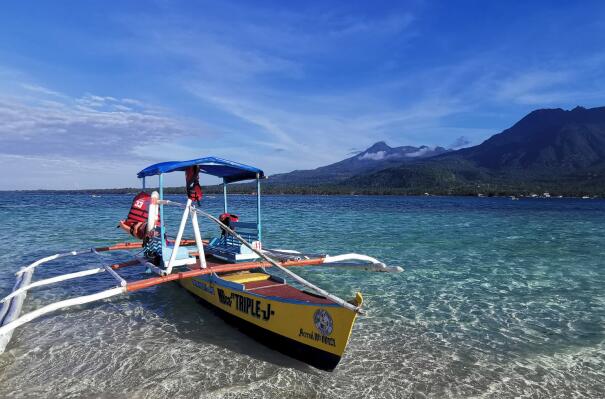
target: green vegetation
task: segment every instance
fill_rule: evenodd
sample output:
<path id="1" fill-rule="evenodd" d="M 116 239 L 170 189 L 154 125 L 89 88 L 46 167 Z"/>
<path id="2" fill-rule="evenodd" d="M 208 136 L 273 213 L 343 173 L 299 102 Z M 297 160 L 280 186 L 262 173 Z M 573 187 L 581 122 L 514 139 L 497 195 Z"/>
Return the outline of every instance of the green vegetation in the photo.
<path id="1" fill-rule="evenodd" d="M 514 183 L 496 179 L 479 182 L 461 181 L 446 175 L 442 180 L 425 180 L 425 176 L 413 176 L 412 183 L 402 187 L 390 186 L 388 181 L 377 182 L 369 186 L 358 186 L 347 184 L 290 185 L 282 184 L 265 184 L 262 188 L 263 195 L 404 195 L 415 196 L 427 194 L 432 195 L 475 196 L 481 194 L 487 196 L 528 196 L 532 194 L 542 195 L 547 192 L 552 196 L 579 197 L 586 195 L 593 197 L 605 197 L 605 181 L 589 185 L 570 178 L 565 181 L 551 182 L 547 181 L 539 182 L 524 182 L 520 181 Z M 137 194 L 141 188 L 117 188 L 115 189 L 58 190 L 27 190 L 27 192 L 100 195 L 105 194 Z M 251 195 L 256 194 L 256 184 L 234 184 L 229 187 L 229 194 L 236 194 Z M 222 186 L 207 186 L 203 188 L 205 195 L 222 195 Z M 165 194 L 185 194 L 185 187 L 169 187 L 165 189 Z"/>

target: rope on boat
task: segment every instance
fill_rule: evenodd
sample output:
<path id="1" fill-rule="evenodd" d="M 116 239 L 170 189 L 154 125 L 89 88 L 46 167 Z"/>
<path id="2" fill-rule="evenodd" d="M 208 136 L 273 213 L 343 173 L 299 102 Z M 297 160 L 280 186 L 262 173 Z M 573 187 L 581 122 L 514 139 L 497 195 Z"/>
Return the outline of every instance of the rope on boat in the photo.
<path id="1" fill-rule="evenodd" d="M 361 308 L 350 303 L 318 287 L 287 269 L 261 251 L 255 248 L 232 229 L 213 216 L 196 208 L 195 206 L 191 206 L 191 210 L 209 219 L 217 224 L 233 236 L 245 246 L 252 251 L 275 267 L 279 269 L 299 283 L 315 291 L 319 294 L 348 309 L 358 313 L 362 313 Z M 183 208 L 187 206 L 181 203 L 169 200 L 163 200 L 164 204 L 177 206 Z"/>

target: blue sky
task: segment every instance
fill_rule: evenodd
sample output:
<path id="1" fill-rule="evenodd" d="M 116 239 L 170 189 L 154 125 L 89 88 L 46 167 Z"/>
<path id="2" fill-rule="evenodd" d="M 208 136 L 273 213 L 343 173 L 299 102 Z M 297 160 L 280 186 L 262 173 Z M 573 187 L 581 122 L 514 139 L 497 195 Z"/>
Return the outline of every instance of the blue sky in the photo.
<path id="1" fill-rule="evenodd" d="M 512 124 L 534 108 L 605 106 L 605 2 L 488 2 L 484 1 L 316 2 L 90 1 L 6 2 L 0 16 L 0 189 L 77 188 L 137 186 L 136 172 L 150 163 L 213 155 L 259 166 L 269 174 L 326 165 L 383 139 L 391 145 L 439 145 L 447 147 L 476 144 Z M 173 184 L 183 184 L 179 175 Z"/>

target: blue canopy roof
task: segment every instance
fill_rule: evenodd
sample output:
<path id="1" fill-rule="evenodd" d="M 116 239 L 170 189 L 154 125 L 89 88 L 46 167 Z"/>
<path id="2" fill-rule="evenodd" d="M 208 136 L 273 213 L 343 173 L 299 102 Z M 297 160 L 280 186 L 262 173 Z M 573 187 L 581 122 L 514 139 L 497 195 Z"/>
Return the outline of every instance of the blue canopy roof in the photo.
<path id="1" fill-rule="evenodd" d="M 261 178 L 265 177 L 264 172 L 260 169 L 250 166 L 227 160 L 215 157 L 206 157 L 185 161 L 172 161 L 159 163 L 151 165 L 140 171 L 137 175 L 139 178 L 177 171 L 182 171 L 191 166 L 200 165 L 200 173 L 204 173 L 222 178 L 228 183 L 252 179 Z"/>

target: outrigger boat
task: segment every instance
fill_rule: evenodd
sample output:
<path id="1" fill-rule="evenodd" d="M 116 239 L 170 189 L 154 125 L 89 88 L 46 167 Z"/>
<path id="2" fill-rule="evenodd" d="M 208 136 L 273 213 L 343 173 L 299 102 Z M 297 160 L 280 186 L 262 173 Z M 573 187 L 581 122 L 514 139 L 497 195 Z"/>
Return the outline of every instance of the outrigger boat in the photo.
<path id="1" fill-rule="evenodd" d="M 208 157 L 188 161 L 159 163 L 150 166 L 137 173 L 143 184 L 143 191 L 134 198 L 128 217 L 119 225 L 139 240 L 102 247 L 57 254 L 40 259 L 19 270 L 13 291 L 3 299 L 0 314 L 0 353 L 5 349 L 15 328 L 44 315 L 62 309 L 123 295 L 157 285 L 175 281 L 228 320 L 237 324 L 246 332 L 281 352 L 324 370 L 333 370 L 339 362 L 346 348 L 357 315 L 362 313 L 363 296 L 358 292 L 353 300 L 346 301 L 314 285 L 291 271 L 289 267 L 335 264 L 357 264 L 370 270 L 393 272 L 402 271 L 400 267 L 388 267 L 374 258 L 356 254 L 334 256 L 322 255 L 306 255 L 297 251 L 263 249 L 262 238 L 260 181 L 266 177 L 261 169 L 214 157 Z M 20 316 L 21 308 L 27 292 L 31 289 L 99 273 L 107 273 L 117 281 L 118 286 L 98 292 L 53 303 Z M 32 277 L 35 270 L 49 262 L 65 257 L 133 249 L 141 251 L 145 255 L 125 262 L 78 271 L 33 282 Z M 240 222 L 237 216 L 228 212 L 227 184 L 256 179 L 257 209 L 255 222 Z M 223 179 L 224 213 L 217 218 L 203 211 L 200 205 L 202 195 L 199 179 L 200 172 Z M 182 170 L 186 174 L 187 202 L 182 204 L 164 198 L 164 174 Z M 167 236 L 164 210 L 168 205 L 184 209 L 175 239 Z M 218 225 L 219 236 L 207 241 L 203 240 L 197 215 L 204 216 Z M 156 276 L 127 282 L 119 273 L 122 268 L 138 266 Z M 146 190 L 146 179 L 152 176 L 159 176 L 159 189 L 150 194 Z M 184 239 L 183 235 L 189 220 L 193 229 L 194 239 Z"/>

